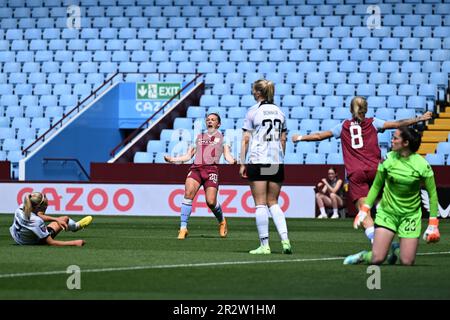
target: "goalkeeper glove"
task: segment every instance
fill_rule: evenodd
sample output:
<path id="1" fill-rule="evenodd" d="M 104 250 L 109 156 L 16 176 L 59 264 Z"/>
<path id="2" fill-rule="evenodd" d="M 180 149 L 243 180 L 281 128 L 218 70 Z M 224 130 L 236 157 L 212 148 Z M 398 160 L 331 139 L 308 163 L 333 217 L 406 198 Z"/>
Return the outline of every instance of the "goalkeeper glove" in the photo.
<path id="1" fill-rule="evenodd" d="M 365 204 L 363 204 L 360 209 L 357 215 L 354 220 L 353 225 L 354 229 L 358 229 L 362 224 L 362 223 L 370 212 L 371 207 L 369 205 Z"/>
<path id="2" fill-rule="evenodd" d="M 423 235 L 423 239 L 428 243 L 434 243 L 439 241 L 440 239 L 440 233 L 438 228 L 439 222 L 438 218 L 431 218 L 430 217 L 428 226 L 426 230 Z"/>

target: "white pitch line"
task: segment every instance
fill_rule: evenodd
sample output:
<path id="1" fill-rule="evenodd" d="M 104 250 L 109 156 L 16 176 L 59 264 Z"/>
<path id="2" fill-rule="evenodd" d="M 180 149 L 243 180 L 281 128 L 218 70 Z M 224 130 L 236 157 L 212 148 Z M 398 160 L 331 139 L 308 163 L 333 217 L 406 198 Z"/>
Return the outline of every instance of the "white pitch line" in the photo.
<path id="1" fill-rule="evenodd" d="M 282 263 L 303 262 L 326 261 L 341 260 L 346 257 L 330 257 L 326 258 L 311 258 L 307 259 L 277 260 L 248 261 L 211 262 L 207 263 L 180 264 L 170 265 L 155 265 L 141 266 L 127 267 L 105 268 L 80 270 L 83 273 L 113 272 L 122 271 L 144 270 L 157 269 L 185 268 L 196 267 L 205 267 L 218 266 L 239 265 L 263 264 Z M 39 276 L 54 275 L 67 274 L 66 270 L 62 271 L 54 271 L 40 272 L 22 273 L 0 274 L 0 278 L 13 278 L 22 277 Z M 445 252 L 416 253 L 418 255 L 437 255 L 450 254 L 450 250 Z"/>

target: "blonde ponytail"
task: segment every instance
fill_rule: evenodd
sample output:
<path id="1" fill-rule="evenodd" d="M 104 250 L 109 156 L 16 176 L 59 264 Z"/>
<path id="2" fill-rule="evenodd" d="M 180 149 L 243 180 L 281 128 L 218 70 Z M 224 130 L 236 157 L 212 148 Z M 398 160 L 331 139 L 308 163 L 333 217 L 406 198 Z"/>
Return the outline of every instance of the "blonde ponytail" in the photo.
<path id="1" fill-rule="evenodd" d="M 257 92 L 266 100 L 270 103 L 273 103 L 274 99 L 275 89 L 274 83 L 271 81 L 263 79 L 262 79 L 255 81 L 253 85 L 253 90 Z"/>
<path id="2" fill-rule="evenodd" d="M 23 202 L 24 206 L 23 211 L 27 219 L 30 219 L 31 214 L 32 210 L 31 194 L 27 194 L 29 195 L 25 195 Z"/>

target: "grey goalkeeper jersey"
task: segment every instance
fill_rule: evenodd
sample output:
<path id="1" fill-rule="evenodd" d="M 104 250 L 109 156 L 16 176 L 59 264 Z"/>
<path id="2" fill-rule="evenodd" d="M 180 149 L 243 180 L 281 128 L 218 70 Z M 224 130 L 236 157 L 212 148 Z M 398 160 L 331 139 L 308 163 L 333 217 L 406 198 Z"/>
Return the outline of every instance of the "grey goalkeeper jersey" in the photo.
<path id="1" fill-rule="evenodd" d="M 44 239 L 50 235 L 48 231 L 45 223 L 39 216 L 32 212 L 30 218 L 28 220 L 23 211 L 23 206 L 20 206 L 15 212 L 13 224 L 10 228 L 11 235 L 15 242 L 21 245 L 37 244 L 43 239 Z"/>

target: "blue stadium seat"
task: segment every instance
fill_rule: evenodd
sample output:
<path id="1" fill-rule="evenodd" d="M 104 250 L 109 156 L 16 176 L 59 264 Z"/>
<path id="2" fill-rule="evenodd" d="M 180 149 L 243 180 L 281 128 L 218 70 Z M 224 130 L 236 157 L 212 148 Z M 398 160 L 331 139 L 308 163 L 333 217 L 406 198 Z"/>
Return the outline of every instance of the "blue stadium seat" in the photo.
<path id="1" fill-rule="evenodd" d="M 319 120 L 315 119 L 302 119 L 300 122 L 300 129 L 305 131 L 312 132 L 318 131 L 320 126 L 319 125 Z"/>
<path id="2" fill-rule="evenodd" d="M 26 117 L 16 117 L 12 119 L 11 126 L 14 128 L 22 128 L 29 127 L 30 125 L 30 119 Z"/>
<path id="3" fill-rule="evenodd" d="M 325 140 L 319 142 L 317 150 L 318 150 L 318 153 L 322 154 L 337 153 L 338 151 L 338 146 L 336 140 L 332 141 L 329 141 Z"/>
<path id="4" fill-rule="evenodd" d="M 347 119 L 351 117 L 351 114 L 349 108 L 345 107 L 338 107 L 334 109 L 333 114 L 333 118 L 335 119 L 342 120 Z"/>
<path id="5" fill-rule="evenodd" d="M 301 99 L 299 96 L 295 95 L 285 95 L 282 99 L 282 105 L 288 107 L 296 107 L 301 105 Z"/>
<path id="6" fill-rule="evenodd" d="M 378 118 L 386 120 L 390 120 L 394 119 L 394 109 L 381 107 L 379 108 L 377 108 L 375 112 L 375 116 Z"/>
<path id="7" fill-rule="evenodd" d="M 409 108 L 413 108 L 423 110 L 427 109 L 426 108 L 426 101 L 425 97 L 419 96 L 409 96 L 407 102 L 407 107 Z"/>
<path id="8" fill-rule="evenodd" d="M 431 166 L 432 165 L 445 165 L 445 158 L 443 154 L 438 153 L 436 154 L 426 154 L 425 158 Z"/>
<path id="9" fill-rule="evenodd" d="M 284 157 L 284 163 L 287 164 L 298 164 L 303 162 L 301 161 L 300 160 L 299 155 L 295 153 L 291 152 L 287 152 Z"/>
<path id="10" fill-rule="evenodd" d="M 49 106 L 45 108 L 45 116 L 51 119 L 58 118 L 62 117 L 63 113 L 63 108 L 58 106 Z"/>
<path id="11" fill-rule="evenodd" d="M 435 61 L 446 61 L 450 60 L 450 50 L 442 50 L 438 49 L 432 51 L 432 60 Z"/>
<path id="12" fill-rule="evenodd" d="M 329 153 L 327 157 L 327 164 L 344 164 L 343 157 L 342 153 Z"/>
<path id="13" fill-rule="evenodd" d="M 354 85 L 342 83 L 340 84 L 338 84 L 336 88 L 336 95 L 347 96 L 354 96 L 355 94 L 355 89 Z"/>
<path id="14" fill-rule="evenodd" d="M 401 109 L 399 109 L 397 110 L 395 116 L 395 120 L 410 119 L 416 116 L 415 111 L 414 109 L 407 109 L 406 106 L 406 101 L 404 105 Z"/>
<path id="15" fill-rule="evenodd" d="M 297 83 L 294 88 L 294 94 L 303 96 L 307 95 L 311 95 L 314 94 L 314 88 L 312 84 L 301 83 Z"/>
<path id="16" fill-rule="evenodd" d="M 351 84 L 363 84 L 367 82 L 367 78 L 366 73 L 350 73 L 348 76 L 348 83 Z"/>
<path id="17" fill-rule="evenodd" d="M 386 106 L 386 101 L 385 97 L 381 97 L 373 95 L 371 95 L 367 98 L 367 102 L 371 109 L 372 108 L 385 108 Z"/>
<path id="18" fill-rule="evenodd" d="M 299 107 L 295 106 L 297 107 L 293 107 L 291 111 L 291 118 L 296 119 L 309 119 L 310 115 L 310 109 L 307 107 Z"/>
<path id="19" fill-rule="evenodd" d="M 148 152 L 143 152 L 139 151 L 135 153 L 134 156 L 133 162 L 136 163 L 152 163 L 153 161 L 153 154 Z"/>
<path id="20" fill-rule="evenodd" d="M 435 84 L 431 84 L 423 83 L 419 85 L 419 95 L 422 96 L 432 97 L 436 97 L 437 93 L 437 88 Z"/>
<path id="21" fill-rule="evenodd" d="M 149 140 L 147 143 L 147 147 L 146 149 L 148 153 L 154 153 L 165 152 L 166 150 L 166 141 L 162 140 Z"/>
<path id="22" fill-rule="evenodd" d="M 324 154 L 314 153 L 310 153 L 306 154 L 305 162 L 303 163 L 308 164 L 325 164 L 326 162 L 326 157 Z"/>
<path id="23" fill-rule="evenodd" d="M 21 149 L 21 144 L 20 140 L 12 138 L 7 138 L 3 141 L 2 150 L 5 151 L 20 151 Z"/>
<path id="24" fill-rule="evenodd" d="M 389 147 L 391 143 L 391 132 L 393 131 L 387 130 L 380 132 L 377 134 L 378 140 L 379 145 L 382 147 Z M 380 116 L 380 119 L 389 121 L 392 118 L 381 118 Z"/>
<path id="25" fill-rule="evenodd" d="M 303 106 L 305 107 L 309 107 L 316 108 L 314 109 L 315 111 L 317 107 L 318 108 L 322 106 L 322 98 L 321 96 L 313 95 L 306 95 L 303 100 Z"/>
<path id="26" fill-rule="evenodd" d="M 397 87 L 396 85 L 388 84 L 380 84 L 377 89 L 377 94 L 381 96 L 392 96 L 397 94 Z"/>
<path id="27" fill-rule="evenodd" d="M 388 96 L 387 105 L 388 108 L 397 109 L 406 107 L 406 98 L 403 96 Z"/>
<path id="28" fill-rule="evenodd" d="M 436 154 L 437 152 L 437 154 L 450 155 L 450 142 L 439 142 L 437 146 Z"/>
<path id="29" fill-rule="evenodd" d="M 193 119 L 189 118 L 176 118 L 174 121 L 174 129 L 186 129 L 191 130 L 193 127 Z"/>
<path id="30" fill-rule="evenodd" d="M 7 139 L 14 139 L 16 134 L 14 128 L 4 127 L 0 127 L 0 140 Z M 20 139 L 19 136 L 18 139 Z"/>

